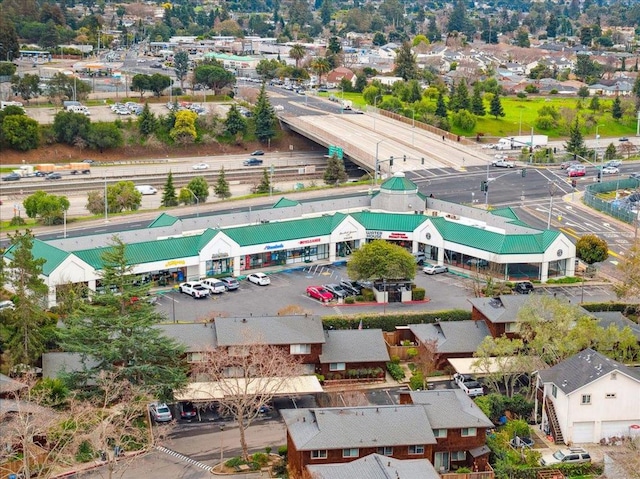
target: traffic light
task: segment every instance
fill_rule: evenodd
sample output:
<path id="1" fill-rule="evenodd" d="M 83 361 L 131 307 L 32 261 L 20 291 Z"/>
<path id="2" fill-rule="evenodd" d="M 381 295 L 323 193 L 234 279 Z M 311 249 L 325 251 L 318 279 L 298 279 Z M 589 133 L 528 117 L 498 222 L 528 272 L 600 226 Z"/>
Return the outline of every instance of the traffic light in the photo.
<path id="1" fill-rule="evenodd" d="M 488 185 L 487 181 L 482 181 L 481 184 L 481 192 L 484 192 L 488 191 Z"/>
<path id="2" fill-rule="evenodd" d="M 421 159 L 421 164 L 424 165 L 425 164 L 425 160 L 423 156 Z"/>
<path id="3" fill-rule="evenodd" d="M 405 163 L 407 158 L 406 155 L 403 155 L 403 160 Z"/>
<path id="4" fill-rule="evenodd" d="M 392 166 L 393 166 L 394 157 L 392 155 L 389 160 L 389 165 Z"/>
<path id="5" fill-rule="evenodd" d="M 572 178 L 571 183 L 572 188 L 576 188 L 577 186 L 577 180 Z"/>
<path id="6" fill-rule="evenodd" d="M 577 154 L 574 153 L 573 156 L 573 160 L 576 161 L 577 161 Z"/>
<path id="7" fill-rule="evenodd" d="M 526 177 L 527 173 L 527 169 L 525 168 L 523 168 L 521 172 L 521 176 L 524 177 Z"/>

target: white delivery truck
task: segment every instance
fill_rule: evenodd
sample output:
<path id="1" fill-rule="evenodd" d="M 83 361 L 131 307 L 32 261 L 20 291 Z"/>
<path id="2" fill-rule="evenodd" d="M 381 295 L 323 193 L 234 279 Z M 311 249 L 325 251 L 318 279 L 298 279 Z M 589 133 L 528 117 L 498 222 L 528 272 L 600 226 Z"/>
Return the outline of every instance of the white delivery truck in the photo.
<path id="1" fill-rule="evenodd" d="M 514 136 L 502 138 L 497 142 L 496 150 L 508 150 L 519 149 L 524 147 L 528 148 L 532 146 L 533 148 L 544 147 L 548 144 L 548 135 L 524 135 L 520 136 Z M 533 140 L 533 145 L 531 145 L 531 144 Z"/>

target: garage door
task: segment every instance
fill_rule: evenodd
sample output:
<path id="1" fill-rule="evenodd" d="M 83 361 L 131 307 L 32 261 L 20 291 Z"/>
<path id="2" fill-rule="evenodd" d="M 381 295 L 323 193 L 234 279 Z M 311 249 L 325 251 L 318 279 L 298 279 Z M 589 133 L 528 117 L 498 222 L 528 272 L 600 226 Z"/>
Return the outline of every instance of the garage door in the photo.
<path id="1" fill-rule="evenodd" d="M 601 437 L 604 438 L 618 437 L 625 436 L 629 436 L 630 431 L 629 427 L 632 423 L 628 421 L 609 421 L 602 423 L 602 428 Z"/>
<path id="2" fill-rule="evenodd" d="M 571 440 L 574 443 L 590 443 L 594 442 L 594 422 L 576 422 L 573 426 L 573 432 Z"/>

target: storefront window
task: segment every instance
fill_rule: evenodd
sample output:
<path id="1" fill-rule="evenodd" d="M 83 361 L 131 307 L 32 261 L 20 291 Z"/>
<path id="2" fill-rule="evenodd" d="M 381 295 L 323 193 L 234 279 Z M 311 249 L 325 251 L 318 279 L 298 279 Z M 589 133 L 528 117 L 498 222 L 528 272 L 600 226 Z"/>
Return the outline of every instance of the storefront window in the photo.
<path id="1" fill-rule="evenodd" d="M 222 258 L 220 259 L 206 260 L 206 275 L 209 277 L 225 274 L 229 274 L 233 273 L 233 258 Z"/>

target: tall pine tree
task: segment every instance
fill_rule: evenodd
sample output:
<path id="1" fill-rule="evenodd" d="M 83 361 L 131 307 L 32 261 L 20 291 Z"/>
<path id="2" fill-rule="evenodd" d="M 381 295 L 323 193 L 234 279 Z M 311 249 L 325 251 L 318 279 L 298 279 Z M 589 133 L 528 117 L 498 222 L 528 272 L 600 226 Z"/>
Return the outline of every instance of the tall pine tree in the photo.
<path id="1" fill-rule="evenodd" d="M 505 113 L 501 103 L 500 97 L 498 93 L 495 93 L 492 98 L 490 104 L 490 114 L 496 118 L 505 116 Z"/>
<path id="2" fill-rule="evenodd" d="M 218 176 L 216 183 L 214 186 L 214 194 L 221 199 L 225 199 L 231 197 L 231 193 L 228 181 L 226 179 L 224 168 L 225 167 L 221 167 Z"/>
<path id="3" fill-rule="evenodd" d="M 167 177 L 164 187 L 161 203 L 163 207 L 172 207 L 178 205 L 177 194 L 173 182 L 173 178 L 171 170 Z"/>
<path id="4" fill-rule="evenodd" d="M 444 95 L 441 91 L 438 96 L 437 101 L 435 113 L 435 115 L 441 118 L 446 118 L 447 116 L 447 106 L 444 99 Z"/>
<path id="5" fill-rule="evenodd" d="M 478 116 L 486 116 L 486 110 L 483 99 L 482 94 L 482 90 L 478 81 L 474 86 L 473 95 L 471 101 L 471 112 Z"/>
<path id="6" fill-rule="evenodd" d="M 580 130 L 580 126 L 578 117 L 576 116 L 574 123 L 570 126 L 569 133 L 569 138 L 565 144 L 565 150 L 570 153 L 576 154 L 584 157 L 587 151 L 582 132 Z"/>
<path id="7" fill-rule="evenodd" d="M 622 118 L 623 114 L 623 112 L 620 98 L 621 97 L 617 96 L 616 97 L 612 103 L 612 107 L 611 112 L 612 118 L 618 120 Z"/>
<path id="8" fill-rule="evenodd" d="M 276 119 L 274 110 L 268 98 L 266 91 L 265 84 L 263 83 L 259 93 L 253 113 L 254 114 L 255 130 L 256 137 L 262 142 L 265 142 L 276 136 L 275 126 Z"/>

